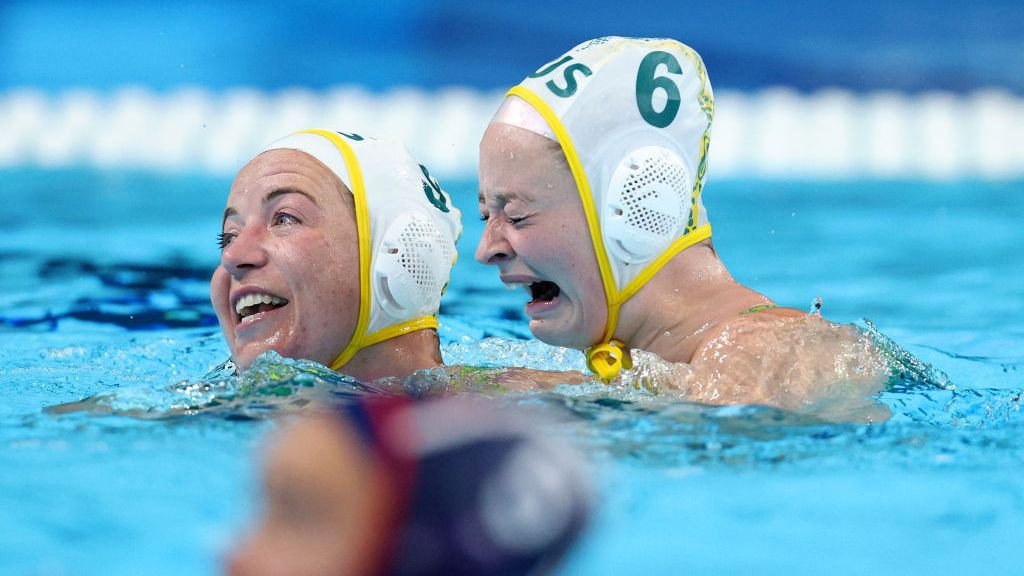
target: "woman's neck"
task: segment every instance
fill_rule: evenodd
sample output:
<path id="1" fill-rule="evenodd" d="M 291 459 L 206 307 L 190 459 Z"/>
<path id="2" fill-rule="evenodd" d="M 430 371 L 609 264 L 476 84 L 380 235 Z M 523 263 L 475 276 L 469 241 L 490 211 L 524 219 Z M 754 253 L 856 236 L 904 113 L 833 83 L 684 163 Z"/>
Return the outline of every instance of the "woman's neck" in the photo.
<path id="1" fill-rule="evenodd" d="M 405 334 L 362 348 L 339 371 L 365 383 L 385 377 L 405 377 L 419 370 L 442 366 L 437 333 L 433 330 L 419 330 Z"/>
<path id="2" fill-rule="evenodd" d="M 666 360 L 674 362 L 690 362 L 700 344 L 716 326 L 753 306 L 772 303 L 768 298 L 739 284 L 733 279 L 710 246 L 701 244 L 683 251 L 677 255 L 620 309 L 620 319 L 614 335 L 630 347 L 654 353 Z"/>

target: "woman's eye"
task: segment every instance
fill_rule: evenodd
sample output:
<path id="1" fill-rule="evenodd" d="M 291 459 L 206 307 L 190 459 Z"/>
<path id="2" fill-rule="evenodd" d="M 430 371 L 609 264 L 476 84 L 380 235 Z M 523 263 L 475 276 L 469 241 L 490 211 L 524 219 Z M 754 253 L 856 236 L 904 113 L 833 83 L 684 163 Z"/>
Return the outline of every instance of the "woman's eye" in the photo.
<path id="1" fill-rule="evenodd" d="M 515 225 L 522 223 L 525 219 L 526 221 L 526 217 L 507 217 L 506 221 L 510 224 Z"/>
<path id="2" fill-rule="evenodd" d="M 275 213 L 272 223 L 274 225 L 280 225 L 284 224 L 289 225 L 301 223 L 298 218 L 288 213 L 283 212 Z"/>
<path id="3" fill-rule="evenodd" d="M 235 240 L 236 234 L 232 233 L 223 232 L 217 235 L 217 243 L 220 249 L 223 250 Z"/>

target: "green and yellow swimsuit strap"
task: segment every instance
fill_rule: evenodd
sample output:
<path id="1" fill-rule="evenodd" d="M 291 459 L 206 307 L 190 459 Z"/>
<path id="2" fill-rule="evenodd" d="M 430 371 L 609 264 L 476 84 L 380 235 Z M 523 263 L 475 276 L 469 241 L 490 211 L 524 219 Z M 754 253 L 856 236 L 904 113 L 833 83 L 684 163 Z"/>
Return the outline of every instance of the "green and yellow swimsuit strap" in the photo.
<path id="1" fill-rule="evenodd" d="M 743 315 L 779 307 L 773 303 L 771 304 L 765 304 L 754 306 L 739 312 L 739 315 Z"/>

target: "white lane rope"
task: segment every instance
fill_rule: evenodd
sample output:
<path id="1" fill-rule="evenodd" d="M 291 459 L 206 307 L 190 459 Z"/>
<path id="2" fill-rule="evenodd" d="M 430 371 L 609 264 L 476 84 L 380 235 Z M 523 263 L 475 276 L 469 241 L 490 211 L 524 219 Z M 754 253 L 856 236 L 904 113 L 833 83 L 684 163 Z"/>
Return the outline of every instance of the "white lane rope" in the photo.
<path id="1" fill-rule="evenodd" d="M 61 168 L 80 166 L 202 172 L 231 176 L 260 146 L 290 131 L 317 126 L 403 139 L 416 157 L 442 178 L 475 178 L 480 137 L 503 94 L 456 87 L 434 90 L 402 88 L 376 94 L 357 87 L 343 86 L 327 91 L 289 90 L 269 93 L 245 88 L 216 92 L 195 88 L 159 93 L 133 86 L 110 92 L 80 90 L 49 94 L 29 89 L 0 92 L 0 169 L 25 166 Z M 1024 97 L 992 88 L 963 95 L 939 92 L 908 94 L 894 92 L 854 93 L 835 89 L 806 94 L 781 87 L 751 92 L 717 91 L 708 178 L 823 179 L 1024 179 Z"/>

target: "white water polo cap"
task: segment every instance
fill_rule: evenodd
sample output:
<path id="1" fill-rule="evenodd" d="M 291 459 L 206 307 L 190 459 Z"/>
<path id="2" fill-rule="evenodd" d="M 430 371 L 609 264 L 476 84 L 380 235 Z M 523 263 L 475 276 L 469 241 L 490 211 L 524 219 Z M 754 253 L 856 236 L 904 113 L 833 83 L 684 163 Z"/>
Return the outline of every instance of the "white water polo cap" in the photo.
<path id="1" fill-rule="evenodd" d="M 339 370 L 362 348 L 409 332 L 438 326 L 436 315 L 456 257 L 456 243 L 462 232 L 460 212 L 426 167 L 417 163 L 402 144 L 355 134 L 321 130 L 306 130 L 291 134 L 268 145 L 261 152 L 278 149 L 292 149 L 308 153 L 333 172 L 353 194 L 359 245 L 360 304 L 356 329 L 351 339 L 331 365 L 332 369 Z"/>
<path id="2" fill-rule="evenodd" d="M 492 122 L 511 124 L 542 135 L 559 143 L 574 177 L 582 201 L 600 269 L 608 306 L 608 320 L 602 340 L 587 351 L 589 368 L 601 377 L 609 380 L 630 363 L 623 344 L 612 340 L 618 321 L 619 308 L 677 253 L 711 236 L 711 226 L 701 200 L 713 112 L 713 93 L 701 58 L 692 48 L 672 39 L 605 37 L 584 42 L 535 72 L 511 89 Z"/>

